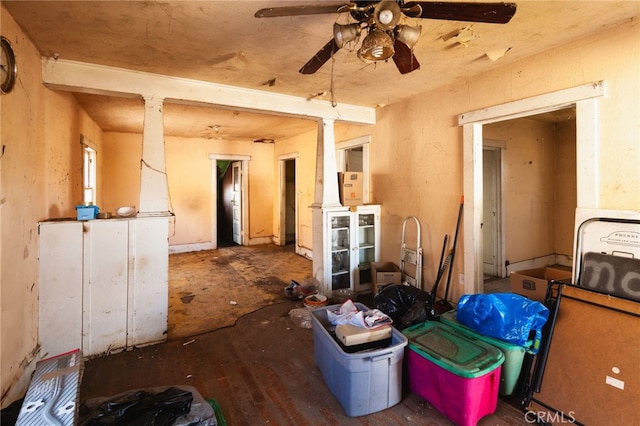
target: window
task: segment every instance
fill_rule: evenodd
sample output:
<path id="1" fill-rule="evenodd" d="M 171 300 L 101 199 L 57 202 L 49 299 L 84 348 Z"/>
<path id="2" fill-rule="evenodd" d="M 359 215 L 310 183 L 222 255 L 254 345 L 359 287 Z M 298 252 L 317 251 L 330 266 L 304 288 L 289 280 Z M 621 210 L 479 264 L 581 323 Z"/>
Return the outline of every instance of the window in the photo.
<path id="1" fill-rule="evenodd" d="M 97 172 L 96 163 L 96 150 L 83 143 L 83 200 L 85 204 L 90 203 L 96 205 L 96 176 Z"/>

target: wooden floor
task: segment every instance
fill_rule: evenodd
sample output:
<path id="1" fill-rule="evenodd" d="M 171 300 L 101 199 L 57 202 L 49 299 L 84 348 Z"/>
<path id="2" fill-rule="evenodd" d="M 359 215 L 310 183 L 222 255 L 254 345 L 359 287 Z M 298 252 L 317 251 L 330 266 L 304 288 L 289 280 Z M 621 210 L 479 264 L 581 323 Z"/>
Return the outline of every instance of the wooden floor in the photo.
<path id="1" fill-rule="evenodd" d="M 243 317 L 233 326 L 196 336 L 87 361 L 81 386 L 81 401 L 97 397 L 106 397 L 134 389 L 176 385 L 187 385 L 195 387 L 203 398 L 217 400 L 228 425 L 358 425 L 390 425 L 394 424 L 445 425 L 451 423 L 427 402 L 406 390 L 400 403 L 385 410 L 359 417 L 348 417 L 339 402 L 331 393 L 314 361 L 312 330 L 297 326 L 288 315 L 290 310 L 300 306 L 299 302 L 284 302 L 266 307 Z M 501 400 L 495 413 L 482 419 L 478 425 L 527 425 L 522 412 Z"/>
<path id="2" fill-rule="evenodd" d="M 289 311 L 303 306 L 300 301 L 270 300 L 270 304 L 242 316 L 227 327 L 191 336 L 170 338 L 168 342 L 86 361 L 81 388 L 81 403 L 93 398 L 112 396 L 129 390 L 180 385 L 193 386 L 203 398 L 216 400 L 228 424 L 233 425 L 391 425 L 395 424 L 440 425 L 451 423 L 428 403 L 405 388 L 401 402 L 385 410 L 359 417 L 348 417 L 340 403 L 330 391 L 314 361 L 314 342 L 312 329 L 301 327 L 289 317 Z M 527 425 L 523 413 L 506 401 L 500 400 L 495 414 L 483 418 L 479 425 Z M 269 265 L 282 263 L 285 281 L 291 272 L 289 262 L 274 262 Z M 368 306 L 374 306 L 370 295 L 357 299 Z M 217 265 L 221 262 L 210 262 L 197 258 L 195 262 Z M 199 282 L 194 282 L 192 288 L 194 292 L 203 285 Z M 277 272 L 270 269 L 266 274 L 278 276 Z M 279 256 L 276 250 L 269 256 Z M 207 277 L 208 286 L 214 281 Z M 196 300 L 202 297 L 200 293 L 196 293 Z M 243 300 L 239 293 L 236 300 Z M 263 273 L 252 271 L 257 276 Z M 367 393 L 371 389 L 360 389 Z M 198 280 L 190 277 L 189 282 Z"/>

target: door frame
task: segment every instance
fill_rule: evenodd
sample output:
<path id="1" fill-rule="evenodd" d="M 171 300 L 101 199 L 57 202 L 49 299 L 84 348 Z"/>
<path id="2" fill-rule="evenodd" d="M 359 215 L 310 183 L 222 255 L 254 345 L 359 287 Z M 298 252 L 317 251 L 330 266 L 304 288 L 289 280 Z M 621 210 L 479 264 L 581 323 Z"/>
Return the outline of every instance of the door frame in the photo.
<path id="1" fill-rule="evenodd" d="M 286 162 L 293 160 L 295 172 L 294 181 L 296 186 L 295 203 L 295 253 L 300 254 L 298 226 L 299 226 L 299 201 L 297 185 L 298 185 L 298 165 L 299 153 L 295 153 L 283 154 L 278 156 L 279 172 L 279 206 L 278 208 L 279 228 L 277 245 L 282 246 L 286 245 Z"/>
<path id="2" fill-rule="evenodd" d="M 464 294 L 484 293 L 483 278 L 482 229 L 482 165 L 483 125 L 563 109 L 574 106 L 576 111 L 577 199 L 577 207 L 599 208 L 598 187 L 599 189 L 598 170 L 600 135 L 598 127 L 599 115 L 599 101 L 605 94 L 605 81 L 597 81 L 579 86 L 473 111 L 459 115 L 458 124 L 463 127 L 463 189 L 465 204 L 463 220 L 464 228 Z"/>
<path id="3" fill-rule="evenodd" d="M 502 150 L 507 146 L 504 142 L 495 140 L 485 139 L 483 142 L 483 150 L 489 150 L 493 151 L 495 156 L 493 164 L 495 180 L 493 183 L 495 187 L 494 209 L 495 213 L 493 237 L 494 251 L 494 276 L 501 278 L 506 277 L 506 272 L 502 267 L 505 256 L 505 233 L 503 232 L 504 216 L 504 201 L 502 195 Z M 486 218 L 483 218 L 483 224 L 486 223 Z"/>
<path id="4" fill-rule="evenodd" d="M 248 213 L 249 209 L 248 200 L 248 184 L 249 162 L 252 156 L 244 155 L 209 154 L 209 158 L 211 163 L 211 241 L 212 250 L 217 248 L 217 197 L 218 193 L 217 184 L 217 160 L 225 160 L 233 162 L 241 162 L 242 179 L 241 186 L 242 214 L 241 225 L 242 245 L 248 245 L 248 237 L 247 233 L 248 229 Z"/>

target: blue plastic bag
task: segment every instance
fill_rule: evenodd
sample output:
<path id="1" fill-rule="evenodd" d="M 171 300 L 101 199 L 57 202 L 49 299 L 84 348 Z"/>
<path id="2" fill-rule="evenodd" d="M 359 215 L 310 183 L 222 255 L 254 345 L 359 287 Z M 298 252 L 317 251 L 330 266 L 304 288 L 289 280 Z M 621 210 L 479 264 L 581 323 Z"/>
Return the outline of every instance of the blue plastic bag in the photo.
<path id="1" fill-rule="evenodd" d="M 542 328 L 549 317 L 549 310 L 541 303 L 513 293 L 493 293 L 489 294 L 483 294 L 463 295 L 459 300 L 457 308 L 457 321 L 482 335 L 502 340 L 519 346 L 528 347 L 529 352 L 534 354 L 538 352 L 542 336 Z M 529 336 L 534 332 L 533 338 Z"/>

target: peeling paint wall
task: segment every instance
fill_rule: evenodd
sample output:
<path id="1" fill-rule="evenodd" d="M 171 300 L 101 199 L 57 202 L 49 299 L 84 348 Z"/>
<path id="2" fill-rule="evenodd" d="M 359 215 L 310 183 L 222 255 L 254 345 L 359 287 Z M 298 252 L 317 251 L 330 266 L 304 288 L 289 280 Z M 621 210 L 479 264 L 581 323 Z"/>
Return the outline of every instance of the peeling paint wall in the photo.
<path id="1" fill-rule="evenodd" d="M 13 45 L 18 66 L 18 78 L 13 91 L 0 97 L 1 122 L 0 139 L 5 152 L 0 159 L 1 207 L 0 223 L 1 229 L 0 259 L 1 267 L 1 364 L 0 376 L 3 407 L 25 394 L 36 361 L 47 354 L 40 353 L 38 343 L 38 222 L 50 218 L 75 217 L 75 204 L 81 201 L 82 186 L 80 134 L 86 134 L 100 146 L 101 132 L 92 121 L 82 113 L 71 94 L 51 92 L 41 84 L 41 67 L 39 54 L 2 6 L 0 10 L 2 33 Z"/>
<path id="2" fill-rule="evenodd" d="M 600 102 L 599 120 L 600 154 L 598 169 L 592 171 L 600 176 L 600 185 L 593 189 L 599 196 L 602 208 L 623 209 L 640 209 L 640 78 L 640 29 L 636 20 L 622 26 L 527 59 L 510 66 L 498 67 L 494 70 L 433 92 L 420 94 L 408 101 L 388 106 L 378 112 L 378 125 L 372 135 L 371 170 L 373 201 L 382 204 L 382 228 L 381 259 L 399 261 L 401 226 L 404 217 L 416 214 L 422 225 L 422 246 L 424 250 L 424 284 L 430 287 L 434 279 L 444 234 L 454 235 L 457 208 L 462 188 L 462 130 L 456 123 L 459 114 L 601 80 L 606 82 L 607 94 Z M 450 296 L 457 301 L 463 290 L 457 279 L 463 268 L 463 256 L 456 255 Z M 459 240 L 458 253 L 465 249 Z"/>
<path id="3" fill-rule="evenodd" d="M 604 209 L 640 209 L 640 201 L 640 31 L 636 20 L 625 25 L 504 67 L 483 74 L 378 110 L 378 125 L 363 132 L 362 128 L 338 129 L 336 141 L 371 133 L 371 202 L 382 204 L 381 225 L 381 259 L 398 262 L 402 219 L 415 214 L 422 224 L 422 246 L 424 250 L 424 283 L 427 288 L 433 281 L 444 234 L 453 234 L 462 186 L 462 130 L 457 124 L 457 116 L 462 113 L 601 80 L 606 82 L 607 94 L 599 104 L 599 162 L 596 172 L 601 178 L 595 190 Z M 39 55 L 2 6 L 2 33 L 11 40 L 16 50 L 20 73 L 14 93 L 1 96 L 1 140 L 6 150 L 0 159 L 1 195 L 1 336 L 1 381 L 3 406 L 18 398 L 28 385 L 29 372 L 38 356 L 37 339 L 38 310 L 37 299 L 37 222 L 57 214 L 68 217 L 81 194 L 74 173 L 81 167 L 75 152 L 81 133 L 103 146 L 101 132 L 77 107 L 69 95 L 51 92 L 41 85 Z M 275 177 L 273 148 L 241 145 L 208 145 L 215 142 L 195 141 L 202 146 L 203 162 L 208 163 L 207 153 L 226 153 L 252 155 L 250 171 L 250 238 L 274 234 L 273 210 Z M 138 178 L 130 180 L 123 196 L 107 191 L 116 171 L 111 161 L 99 164 L 104 184 L 101 201 L 108 210 L 137 199 Z M 186 158 L 172 158 L 178 151 L 175 145 L 194 142 L 170 139 L 167 143 L 170 191 L 179 175 L 172 176 L 176 167 L 191 167 Z M 105 134 L 104 157 L 117 162 L 120 152 L 112 147 L 133 139 L 132 152 L 137 152 L 138 137 Z M 301 213 L 300 229 L 305 246 L 310 237 L 311 214 Z M 191 241 L 210 237 L 196 233 L 188 236 L 182 230 L 171 237 L 176 241 Z M 305 145 L 305 157 L 299 168 L 305 168 L 305 176 L 316 174 Z M 292 143 L 301 145 L 306 142 L 315 149 L 315 134 L 302 136 Z M 139 172 L 139 164 L 125 163 L 127 177 Z M 462 288 L 454 279 L 451 300 L 457 300 Z M 462 270 L 462 255 L 455 257 L 454 278 Z M 303 196 L 312 199 L 311 186 L 303 186 Z M 422 73 L 429 79 L 428 67 L 425 63 Z M 310 203 L 301 200 L 301 208 Z M 460 240 L 458 250 L 464 250 Z"/>

